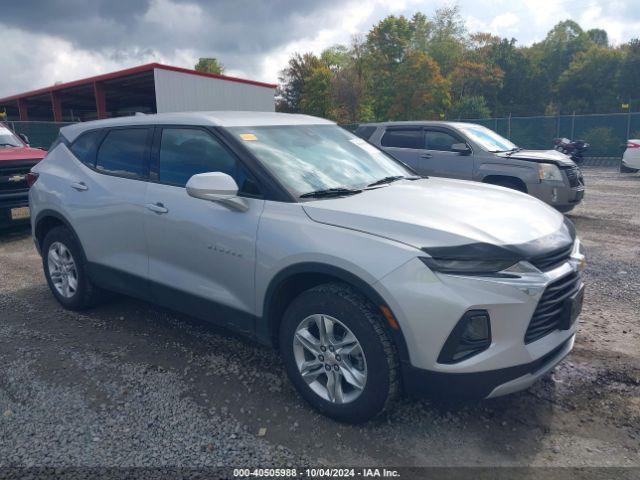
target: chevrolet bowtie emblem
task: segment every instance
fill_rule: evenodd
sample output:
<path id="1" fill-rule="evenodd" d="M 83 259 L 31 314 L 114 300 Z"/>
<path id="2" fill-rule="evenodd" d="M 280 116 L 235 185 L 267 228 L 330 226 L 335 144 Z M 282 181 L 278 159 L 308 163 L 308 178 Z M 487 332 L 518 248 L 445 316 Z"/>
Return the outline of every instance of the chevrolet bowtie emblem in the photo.
<path id="1" fill-rule="evenodd" d="M 24 181 L 26 179 L 26 175 L 14 175 L 8 178 L 9 183 L 10 182 L 16 183 Z"/>

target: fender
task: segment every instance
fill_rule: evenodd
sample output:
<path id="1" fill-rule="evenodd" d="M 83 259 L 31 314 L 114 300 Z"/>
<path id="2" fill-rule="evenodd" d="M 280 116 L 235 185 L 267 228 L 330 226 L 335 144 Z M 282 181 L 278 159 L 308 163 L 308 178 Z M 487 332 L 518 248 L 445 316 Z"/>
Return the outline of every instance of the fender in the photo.
<path id="1" fill-rule="evenodd" d="M 338 279 L 356 288 L 370 301 L 379 308 L 383 306 L 392 311 L 380 294 L 368 283 L 356 275 L 344 269 L 327 264 L 312 262 L 305 262 L 291 265 L 278 272 L 272 279 L 265 293 L 263 312 L 263 321 L 256 323 L 256 336 L 265 343 L 277 345 L 277 330 L 280 320 L 274 312 L 276 306 L 276 296 L 279 290 L 287 280 L 296 275 L 302 274 L 330 276 Z M 396 347 L 401 363 L 409 363 L 409 357 L 405 339 L 401 330 L 395 330 L 390 327 L 387 322 L 383 322 L 385 327 Z"/>
<path id="2" fill-rule="evenodd" d="M 67 229 L 71 232 L 74 238 L 80 247 L 84 261 L 86 259 L 82 245 L 77 234 L 66 217 L 57 211 L 49 209 L 45 209 L 38 213 L 35 220 L 34 225 L 34 233 L 33 231 L 34 242 L 39 253 L 41 254 L 41 246 L 37 237 L 38 233 L 38 228 L 41 221 L 48 217 L 54 218 L 64 224 Z"/>

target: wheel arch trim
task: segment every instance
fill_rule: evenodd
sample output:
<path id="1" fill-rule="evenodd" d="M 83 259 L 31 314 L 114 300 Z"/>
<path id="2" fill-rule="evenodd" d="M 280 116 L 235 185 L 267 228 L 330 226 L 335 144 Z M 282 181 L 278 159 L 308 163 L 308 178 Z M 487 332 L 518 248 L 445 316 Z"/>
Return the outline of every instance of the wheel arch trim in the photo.
<path id="1" fill-rule="evenodd" d="M 263 310 L 262 321 L 256 325 L 256 335 L 265 342 L 274 345 L 278 345 L 274 340 L 277 336 L 280 319 L 275 317 L 273 310 L 276 305 L 277 298 L 280 288 L 284 287 L 286 281 L 297 275 L 323 275 L 335 278 L 355 288 L 376 306 L 385 320 L 383 323 L 396 347 L 401 363 L 409 362 L 408 348 L 401 329 L 395 330 L 389 325 L 384 312 L 379 308 L 384 307 L 393 315 L 392 309 L 377 290 L 370 284 L 353 273 L 339 267 L 318 262 L 303 262 L 287 266 L 279 271 L 271 280 L 266 290 L 263 302 Z"/>

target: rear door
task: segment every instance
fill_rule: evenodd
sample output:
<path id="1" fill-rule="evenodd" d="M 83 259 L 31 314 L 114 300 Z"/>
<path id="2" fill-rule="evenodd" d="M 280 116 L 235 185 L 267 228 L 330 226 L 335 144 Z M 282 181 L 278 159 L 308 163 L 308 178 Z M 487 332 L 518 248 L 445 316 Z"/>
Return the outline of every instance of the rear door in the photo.
<path id="1" fill-rule="evenodd" d="M 226 323 L 241 330 L 249 331 L 254 328 L 252 315 L 255 307 L 254 279 L 256 238 L 259 220 L 264 206 L 257 184 L 242 164 L 214 133 L 205 128 L 182 126 L 165 126 L 157 129 L 154 141 L 152 179 L 146 194 L 147 211 L 144 226 L 148 242 L 149 260 L 149 276 L 155 299 L 158 303 L 210 320 Z M 191 176 L 207 172 L 221 172 L 231 175 L 239 185 L 239 194 L 247 207 L 246 211 L 233 210 L 221 204 L 191 197 L 187 194 L 185 186 Z"/>
<path id="2" fill-rule="evenodd" d="M 452 130 L 440 127 L 427 127 L 424 129 L 425 139 L 425 149 L 420 158 L 420 169 L 425 171 L 428 175 L 452 178 L 471 180 L 473 176 L 473 155 L 467 155 L 452 151 L 452 145 L 462 143 L 466 143 L 464 139 Z"/>
<path id="3" fill-rule="evenodd" d="M 379 143 L 382 149 L 397 159 L 408 165 L 421 174 L 428 174 L 428 172 L 423 171 L 421 167 L 421 157 L 424 153 L 424 132 L 421 126 L 404 126 L 400 127 L 387 127 L 381 137 Z"/>
<path id="4" fill-rule="evenodd" d="M 93 273 L 108 282 L 110 287 L 120 291 L 138 290 L 132 283 L 136 280 L 141 280 L 139 287 L 146 285 L 148 262 L 143 222 L 147 212 L 144 205 L 149 171 L 150 150 L 153 128 L 144 126 L 130 126 L 97 130 L 82 135 L 69 147 L 76 158 L 86 166 L 72 169 L 65 180 L 68 184 L 65 196 L 65 205 L 81 241 L 91 268 L 96 269 Z"/>

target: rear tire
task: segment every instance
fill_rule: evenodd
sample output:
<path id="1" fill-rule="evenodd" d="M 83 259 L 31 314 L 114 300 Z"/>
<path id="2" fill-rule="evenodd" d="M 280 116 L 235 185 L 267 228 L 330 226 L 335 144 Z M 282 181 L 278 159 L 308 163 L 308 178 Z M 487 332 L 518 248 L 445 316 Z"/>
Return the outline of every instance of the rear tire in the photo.
<path id="1" fill-rule="evenodd" d="M 399 365 L 394 345 L 385 329 L 384 320 L 378 309 L 361 294 L 347 285 L 336 283 L 329 283 L 307 290 L 294 299 L 285 312 L 279 335 L 280 350 L 288 376 L 302 397 L 318 411 L 336 420 L 351 423 L 358 423 L 366 421 L 390 408 L 399 395 Z M 323 324 L 325 329 L 324 338 L 319 329 Z"/>
<path id="2" fill-rule="evenodd" d="M 86 263 L 82 249 L 72 233 L 65 227 L 60 226 L 54 228 L 47 233 L 42 244 L 42 250 L 43 268 L 48 285 L 57 301 L 66 309 L 73 310 L 82 310 L 95 305 L 101 300 L 103 292 L 92 283 L 86 271 Z"/>
<path id="3" fill-rule="evenodd" d="M 628 167 L 621 162 L 620 163 L 619 169 L 620 173 L 636 173 L 640 170 Z"/>

